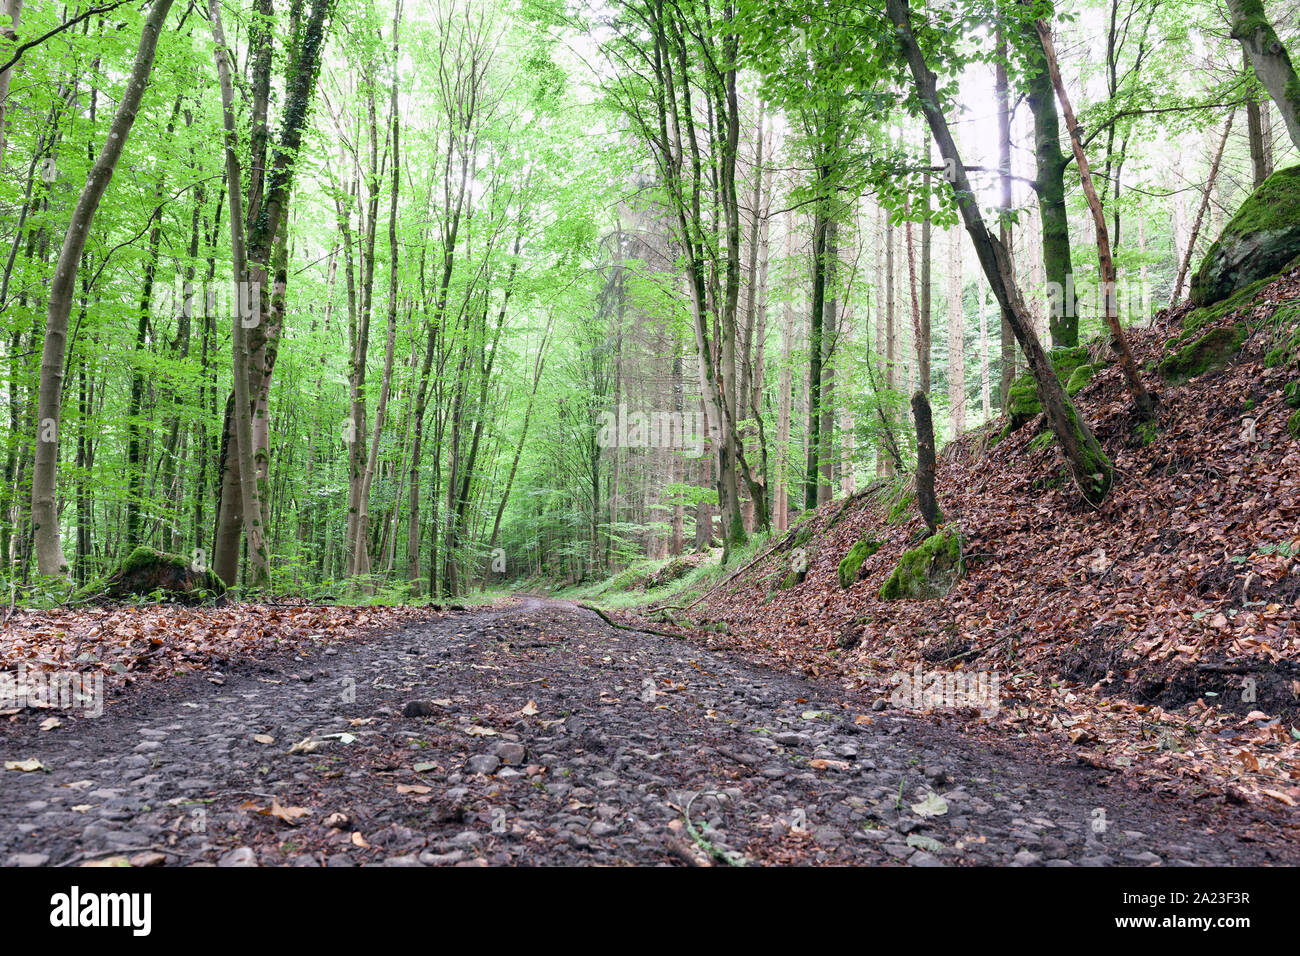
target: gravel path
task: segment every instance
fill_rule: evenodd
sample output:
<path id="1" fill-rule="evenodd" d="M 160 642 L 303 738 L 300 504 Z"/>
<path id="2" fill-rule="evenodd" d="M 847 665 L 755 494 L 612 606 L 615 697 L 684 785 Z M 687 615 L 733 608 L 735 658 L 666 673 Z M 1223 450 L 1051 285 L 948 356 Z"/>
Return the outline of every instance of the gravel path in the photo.
<path id="1" fill-rule="evenodd" d="M 3 771 L 0 793 L 0 862 L 55 865 L 125 855 L 137 864 L 356 865 L 851 863 L 925 866 L 984 864 L 1050 865 L 1259 864 L 1300 862 L 1294 822 L 1213 798 L 1177 800 L 1144 791 L 1113 772 L 1040 760 L 1030 748 L 973 743 L 951 728 L 885 711 L 863 715 L 860 701 L 849 706 L 837 690 L 675 639 L 609 627 L 592 612 L 564 603 L 525 598 L 508 607 L 434 615 L 418 627 L 175 680 L 113 700 L 98 720 L 63 715 L 61 727 L 39 730 L 49 713 L 28 711 L 0 728 L 0 753 L 5 761 L 37 758 L 47 772 Z"/>

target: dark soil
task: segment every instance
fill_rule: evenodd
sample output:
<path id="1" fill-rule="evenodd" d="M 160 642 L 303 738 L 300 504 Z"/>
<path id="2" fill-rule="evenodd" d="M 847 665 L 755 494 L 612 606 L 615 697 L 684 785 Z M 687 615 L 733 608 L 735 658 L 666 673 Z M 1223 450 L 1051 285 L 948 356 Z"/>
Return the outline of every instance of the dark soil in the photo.
<path id="1" fill-rule="evenodd" d="M 938 724 L 872 708 L 827 685 L 756 666 L 678 639 L 610 627 L 584 608 L 527 598 L 511 606 L 438 616 L 403 630 L 167 681 L 111 700 L 99 719 L 61 713 L 62 726 L 41 731 L 50 711 L 24 711 L 0 726 L 3 760 L 38 758 L 48 772 L 4 771 L 0 802 L 0 862 L 62 864 L 118 856 L 171 864 L 355 865 L 844 863 L 934 865 L 1004 864 L 1047 865 L 1263 864 L 1300 862 L 1295 820 L 1213 795 L 1169 797 L 1115 772 L 1037 757 L 1030 747 L 970 741 L 959 717 Z"/>

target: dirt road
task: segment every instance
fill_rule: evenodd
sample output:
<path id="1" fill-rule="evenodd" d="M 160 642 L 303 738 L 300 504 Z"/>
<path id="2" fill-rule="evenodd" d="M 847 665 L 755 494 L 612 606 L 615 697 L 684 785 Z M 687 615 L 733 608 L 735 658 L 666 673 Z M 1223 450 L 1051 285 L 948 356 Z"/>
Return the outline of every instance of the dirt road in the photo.
<path id="1" fill-rule="evenodd" d="M 1213 798 L 1175 800 L 1133 788 L 1115 774 L 1082 765 L 1051 764 L 1024 747 L 972 743 L 956 730 L 842 699 L 837 690 L 675 639 L 610 627 L 588 609 L 525 597 L 508 607 L 436 615 L 408 629 L 177 679 L 112 700 L 101 718 L 65 716 L 57 729 L 39 730 L 50 713 L 27 711 L 0 727 L 0 751 L 5 761 L 39 760 L 46 770 L 0 775 L 0 862 L 66 864 L 123 856 L 145 863 L 238 865 L 737 864 L 784 863 L 1102 865 L 1295 863 L 1300 849 L 1286 820 Z"/>

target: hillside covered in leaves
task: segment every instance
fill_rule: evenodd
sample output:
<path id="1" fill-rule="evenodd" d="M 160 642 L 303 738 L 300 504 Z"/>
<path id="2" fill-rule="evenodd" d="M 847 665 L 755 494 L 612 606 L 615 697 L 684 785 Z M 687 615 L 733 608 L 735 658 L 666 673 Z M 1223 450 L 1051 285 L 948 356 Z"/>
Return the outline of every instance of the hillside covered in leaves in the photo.
<path id="1" fill-rule="evenodd" d="M 1130 332 L 1136 359 L 1159 374 L 1159 416 L 1151 425 L 1134 420 L 1119 369 L 1103 363 L 1075 397 L 1120 474 L 1110 497 L 1097 509 L 1081 501 L 1039 416 L 1009 434 L 1009 420 L 998 420 L 944 447 L 935 481 L 946 525 L 960 536 L 963 575 L 943 593 L 929 598 L 883 600 L 881 592 L 906 554 L 927 536 L 908 477 L 875 482 L 851 499 L 821 507 L 735 575 L 727 575 L 692 602 L 652 589 L 643 598 L 659 619 L 696 626 L 711 644 L 731 646 L 812 675 L 833 676 L 886 707 L 903 672 L 999 672 L 1003 699 L 998 713 L 986 722 L 971 712 L 931 709 L 978 732 L 1032 736 L 1101 764 L 1165 776 L 1173 787 L 1188 781 L 1293 806 L 1300 798 L 1300 409 L 1300 269 L 1292 269 L 1218 310 L 1198 310 L 1190 303 L 1161 313 L 1150 328 Z M 1227 351 L 1203 348 L 1199 367 L 1185 367 L 1190 342 L 1238 342 Z M 1105 360 L 1105 342 L 1093 342 L 1084 361 Z"/>

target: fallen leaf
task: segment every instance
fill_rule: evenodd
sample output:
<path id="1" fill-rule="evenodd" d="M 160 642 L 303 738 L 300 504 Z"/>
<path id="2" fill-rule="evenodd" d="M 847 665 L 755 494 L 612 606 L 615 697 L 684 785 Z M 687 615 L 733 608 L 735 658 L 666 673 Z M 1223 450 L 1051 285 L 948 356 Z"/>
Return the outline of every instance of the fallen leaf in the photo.
<path id="1" fill-rule="evenodd" d="M 944 844 L 933 838 L 914 833 L 907 836 L 906 845 L 933 853 L 938 852 L 944 849 Z"/>
<path id="2" fill-rule="evenodd" d="M 931 792 L 923 800 L 911 806 L 912 811 L 923 817 L 929 817 L 943 815 L 948 812 L 948 804 L 940 795 Z"/>
<path id="3" fill-rule="evenodd" d="M 256 812 L 272 816 L 292 825 L 301 817 L 311 813 L 311 809 L 300 807 L 286 807 L 279 804 L 278 799 L 273 796 L 271 806 L 266 809 L 261 809 Z"/>
<path id="4" fill-rule="evenodd" d="M 31 758 L 21 761 L 5 761 L 4 768 L 8 770 L 27 772 L 33 772 L 47 769 L 37 758 Z"/>
<path id="5" fill-rule="evenodd" d="M 275 741 L 274 737 L 264 734 L 255 734 L 252 739 L 259 744 L 268 745 L 273 744 Z"/>

